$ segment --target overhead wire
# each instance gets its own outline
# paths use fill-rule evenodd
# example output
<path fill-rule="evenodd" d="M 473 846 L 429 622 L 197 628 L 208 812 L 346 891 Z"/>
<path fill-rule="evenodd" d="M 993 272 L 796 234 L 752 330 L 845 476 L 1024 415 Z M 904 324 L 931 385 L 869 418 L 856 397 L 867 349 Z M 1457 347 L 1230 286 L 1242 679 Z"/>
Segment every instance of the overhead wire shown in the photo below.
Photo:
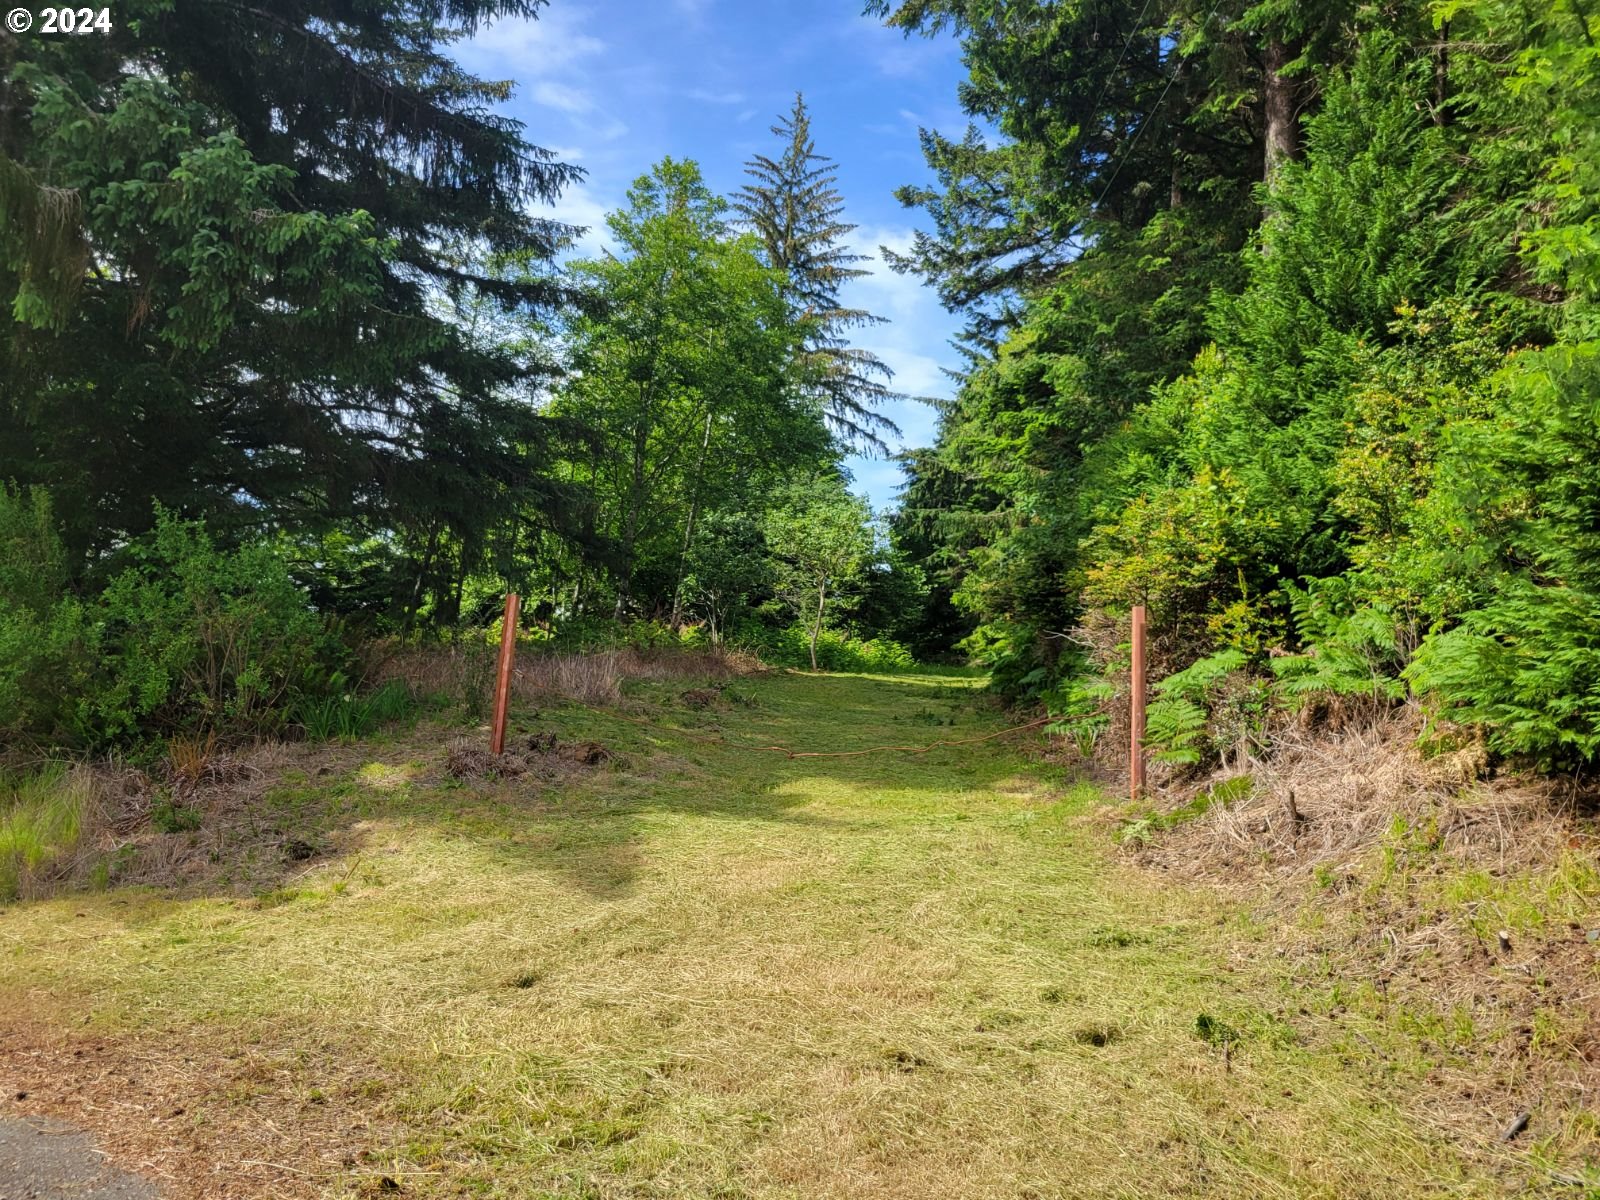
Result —
<path fill-rule="evenodd" d="M 1094 204 L 1095 210 L 1101 206 L 1124 165 L 1131 156 L 1145 129 L 1151 124 L 1177 78 L 1183 61 L 1175 45 L 1174 56 L 1177 60 L 1162 92 L 1135 132 L 1127 147 L 1119 156 L 1112 174 Z M 1203 34 L 1220 6 L 1221 0 L 1215 0 L 1197 32 Z"/>

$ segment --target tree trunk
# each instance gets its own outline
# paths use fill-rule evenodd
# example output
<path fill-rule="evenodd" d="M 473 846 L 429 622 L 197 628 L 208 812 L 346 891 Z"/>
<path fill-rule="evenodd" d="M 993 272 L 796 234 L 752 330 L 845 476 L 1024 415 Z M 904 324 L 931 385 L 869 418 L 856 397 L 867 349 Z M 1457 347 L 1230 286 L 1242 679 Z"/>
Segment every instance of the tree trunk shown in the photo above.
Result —
<path fill-rule="evenodd" d="M 826 584 L 819 585 L 819 600 L 817 614 L 811 633 L 810 642 L 810 653 L 811 667 L 814 672 L 818 670 L 817 647 L 824 614 L 826 598 Z"/>
<path fill-rule="evenodd" d="M 1298 154 L 1298 132 L 1295 113 L 1295 88 L 1293 80 L 1284 76 L 1282 72 L 1292 56 L 1289 48 L 1281 39 L 1273 38 L 1266 47 L 1264 62 L 1263 89 L 1265 132 L 1264 180 L 1270 184 L 1278 168 L 1285 162 L 1292 160 Z"/>
<path fill-rule="evenodd" d="M 644 411 L 635 428 L 630 492 L 622 546 L 622 569 L 613 619 L 621 620 L 631 597 L 631 580 L 637 536 L 644 499 L 646 462 L 650 427 L 648 412 L 649 398 L 646 392 L 646 385 L 641 385 L 641 400 Z"/>
<path fill-rule="evenodd" d="M 1169 174 L 1169 210 L 1176 211 L 1183 207 L 1184 197 L 1182 182 L 1185 159 L 1188 153 L 1187 122 L 1181 119 L 1175 125 L 1173 151 Z M 1188 60 L 1180 58 L 1174 70 L 1173 82 L 1179 86 L 1174 109 L 1185 114 L 1189 111 L 1184 93 L 1188 68 Z"/>
<path fill-rule="evenodd" d="M 431 523 L 428 543 L 415 580 L 410 597 L 406 605 L 402 627 L 401 642 L 405 643 L 410 635 L 415 617 L 420 608 L 422 593 L 426 578 L 432 567 L 437 547 L 439 532 L 439 525 L 436 519 Z"/>
<path fill-rule="evenodd" d="M 670 625 L 675 632 L 681 628 L 682 606 L 682 587 L 686 572 L 687 556 L 690 550 L 699 507 L 705 462 L 707 458 L 712 425 L 712 413 L 708 407 L 705 418 L 701 450 L 695 473 L 695 481 L 692 491 L 691 500 L 673 592 L 673 605 Z"/>

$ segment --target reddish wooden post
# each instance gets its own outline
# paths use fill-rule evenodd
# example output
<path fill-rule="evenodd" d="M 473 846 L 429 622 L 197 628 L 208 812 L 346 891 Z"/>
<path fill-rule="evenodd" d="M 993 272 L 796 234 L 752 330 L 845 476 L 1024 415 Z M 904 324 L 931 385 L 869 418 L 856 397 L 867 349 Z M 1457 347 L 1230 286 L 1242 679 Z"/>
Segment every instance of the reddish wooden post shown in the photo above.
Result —
<path fill-rule="evenodd" d="M 505 604 L 494 701 L 490 751 L 497 756 L 503 753 L 520 610 L 520 597 L 515 593 L 508 593 Z"/>
<path fill-rule="evenodd" d="M 1134 606 L 1131 619 L 1132 658 L 1130 684 L 1131 698 L 1130 740 L 1130 795 L 1135 801 L 1143 797 L 1145 789 L 1145 752 L 1143 744 L 1146 730 L 1146 608 L 1143 604 Z"/>

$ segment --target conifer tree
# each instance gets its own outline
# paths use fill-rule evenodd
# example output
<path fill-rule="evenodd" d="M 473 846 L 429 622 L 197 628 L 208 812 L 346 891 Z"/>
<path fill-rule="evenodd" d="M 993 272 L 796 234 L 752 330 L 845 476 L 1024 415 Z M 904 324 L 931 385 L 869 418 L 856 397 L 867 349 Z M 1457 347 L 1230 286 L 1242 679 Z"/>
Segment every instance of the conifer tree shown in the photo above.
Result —
<path fill-rule="evenodd" d="M 82 565 L 149 529 L 156 505 L 210 521 L 225 538 L 266 527 L 313 533 L 333 526 L 456 547 L 455 586 L 495 510 L 561 511 L 543 464 L 553 431 L 521 397 L 531 367 L 510 348 L 473 339 L 451 310 L 480 296 L 511 310 L 549 310 L 566 295 L 547 263 L 569 231 L 535 214 L 579 173 L 525 139 L 520 125 L 492 111 L 511 85 L 472 77 L 451 58 L 450 46 L 494 18 L 537 16 L 541 0 L 299 0 L 291 4 L 141 4 L 125 11 L 105 36 L 61 39 L 0 35 L 0 303 L 12 314 L 0 345 L 0 477 L 51 489 L 72 561 Z M 513 276 L 490 266 L 516 254 L 533 266 Z"/>
<path fill-rule="evenodd" d="M 848 330 L 883 321 L 865 310 L 845 307 L 839 295 L 846 282 L 870 273 L 856 264 L 868 259 L 851 251 L 844 240 L 857 226 L 842 220 L 843 200 L 837 189 L 831 158 L 817 153 L 803 96 L 797 93 L 792 112 L 771 129 L 784 143 L 778 159 L 758 154 L 745 165 L 753 181 L 736 195 L 733 208 L 764 242 L 770 263 L 788 276 L 786 296 L 792 312 L 808 328 L 800 356 L 803 379 L 820 401 L 829 427 L 842 442 L 866 449 L 886 451 L 883 435 L 899 432 L 878 407 L 897 395 L 888 385 L 893 371 L 871 352 L 849 345 Z"/>

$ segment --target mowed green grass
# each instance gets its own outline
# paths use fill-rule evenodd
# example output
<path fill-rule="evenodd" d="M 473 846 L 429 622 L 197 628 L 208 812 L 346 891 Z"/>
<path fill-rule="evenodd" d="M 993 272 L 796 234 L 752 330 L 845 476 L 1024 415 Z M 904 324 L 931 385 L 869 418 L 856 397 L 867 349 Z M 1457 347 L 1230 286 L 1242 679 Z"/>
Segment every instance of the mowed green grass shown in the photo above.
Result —
<path fill-rule="evenodd" d="M 440 771 L 448 731 L 429 728 L 345 751 L 335 771 L 293 775 L 267 799 L 284 825 L 340 852 L 290 869 L 257 899 L 118 891 L 10 907 L 0 918 L 0 1022 L 29 1020 L 131 1041 L 192 1044 L 200 1077 L 207 1047 L 248 1044 L 287 1052 L 295 1066 L 279 1081 L 324 1122 L 331 1107 L 349 1116 L 348 1160 L 295 1154 L 294 1106 L 276 1116 L 280 1163 L 299 1167 L 301 1187 L 341 1196 L 384 1172 L 415 1196 L 744 1198 L 1371 1197 L 1502 1194 L 1378 1091 L 1362 1069 L 1301 1045 L 1283 1013 L 1294 1001 L 1259 959 L 1249 926 L 1215 900 L 1118 866 L 1103 824 L 1085 818 L 1104 798 L 1052 776 L 1002 740 L 919 753 L 797 760 L 750 747 L 770 743 L 829 751 L 977 736 L 1002 726 L 970 678 L 777 675 L 734 683 L 742 702 L 696 715 L 673 703 L 676 684 L 643 685 L 624 715 L 573 708 L 519 715 L 521 726 L 603 741 L 624 759 L 547 786 L 524 780 L 457 783 Z M 210 1095 L 197 1119 L 236 1120 L 227 1095 Z"/>

